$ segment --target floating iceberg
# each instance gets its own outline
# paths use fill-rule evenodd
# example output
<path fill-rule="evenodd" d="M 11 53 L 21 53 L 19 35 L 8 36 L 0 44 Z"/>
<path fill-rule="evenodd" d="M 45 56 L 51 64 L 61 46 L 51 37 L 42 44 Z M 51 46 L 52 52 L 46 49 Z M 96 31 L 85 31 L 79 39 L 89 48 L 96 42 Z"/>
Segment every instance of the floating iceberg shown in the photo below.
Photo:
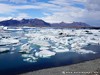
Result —
<path fill-rule="evenodd" d="M 85 43 L 73 43 L 72 45 L 71 43 L 71 48 L 78 49 L 79 49 L 83 47 L 88 45 Z"/>
<path fill-rule="evenodd" d="M 23 53 L 30 53 L 31 49 L 30 44 L 26 43 L 27 44 L 23 44 L 20 48 L 21 50 L 18 52 Z"/>
<path fill-rule="evenodd" d="M 43 58 L 47 58 L 55 55 L 57 53 L 47 50 L 43 50 L 39 52 L 36 52 L 35 55 L 37 57 Z"/>
<path fill-rule="evenodd" d="M 31 62 L 37 62 L 37 58 L 35 57 L 31 54 L 22 54 L 22 56 L 24 59 L 24 61 Z"/>
<path fill-rule="evenodd" d="M 15 44 L 19 43 L 19 40 L 11 38 L 4 38 L 0 39 L 0 45 L 4 45 Z"/>
<path fill-rule="evenodd" d="M 46 47 L 40 47 L 40 50 L 48 50 L 50 48 Z"/>
<path fill-rule="evenodd" d="M 3 30 L 7 30 L 9 28 L 7 27 L 3 27 Z"/>
<path fill-rule="evenodd" d="M 29 43 L 30 43 L 42 46 L 50 46 L 50 43 L 46 41 L 34 40 L 36 39 L 29 41 Z"/>
<path fill-rule="evenodd" d="M 20 28 L 12 28 L 4 27 L 3 30 L 13 31 L 17 30 L 18 31 L 22 31 L 24 29 Z"/>
<path fill-rule="evenodd" d="M 0 26 L 0 30 L 2 30 L 4 27 L 5 26 Z"/>
<path fill-rule="evenodd" d="M 78 50 L 71 50 L 74 52 L 81 54 L 87 54 L 91 53 L 92 54 L 96 54 L 96 52 L 90 50 L 80 49 Z"/>
<path fill-rule="evenodd" d="M 10 50 L 10 48 L 0 48 L 0 53 L 9 52 Z"/>
<path fill-rule="evenodd" d="M 65 52 L 69 52 L 69 49 L 68 48 L 62 49 L 56 48 L 52 50 L 55 52 L 60 53 Z"/>

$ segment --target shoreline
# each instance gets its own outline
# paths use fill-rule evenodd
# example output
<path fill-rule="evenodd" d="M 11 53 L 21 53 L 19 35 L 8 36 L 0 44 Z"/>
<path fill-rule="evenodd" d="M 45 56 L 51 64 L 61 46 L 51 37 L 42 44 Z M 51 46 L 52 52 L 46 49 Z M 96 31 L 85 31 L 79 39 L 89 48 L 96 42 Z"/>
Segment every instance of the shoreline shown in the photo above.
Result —
<path fill-rule="evenodd" d="M 20 74 L 18 75 L 100 75 L 100 58 L 98 59 L 93 60 L 82 62 L 83 63 L 73 64 L 68 66 L 64 66 L 51 68 L 39 70 L 26 73 Z"/>

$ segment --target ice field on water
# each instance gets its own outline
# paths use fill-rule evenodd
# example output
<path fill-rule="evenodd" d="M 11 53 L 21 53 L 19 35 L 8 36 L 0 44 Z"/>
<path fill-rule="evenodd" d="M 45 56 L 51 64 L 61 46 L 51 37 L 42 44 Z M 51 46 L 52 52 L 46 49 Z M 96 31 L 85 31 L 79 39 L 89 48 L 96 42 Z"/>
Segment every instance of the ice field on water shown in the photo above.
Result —
<path fill-rule="evenodd" d="M 97 58 L 100 57 L 99 52 L 100 54 L 100 30 L 88 29 L 64 29 L 46 28 L 26 28 L 16 28 L 4 27 L 0 28 L 0 62 L 1 62 L 0 66 L 2 66 L 0 69 L 1 70 L 3 70 L 11 68 L 11 69 L 17 67 L 15 66 L 19 67 L 23 65 L 30 64 L 32 65 L 38 63 L 39 66 L 39 63 L 43 62 L 47 63 L 47 65 L 56 63 L 57 61 L 58 63 L 57 67 L 58 66 L 62 64 L 69 64 L 73 62 L 72 59 L 77 60 L 76 62 L 80 61 L 78 60 L 83 60 L 83 58 L 88 60 L 93 58 Z M 5 62 L 8 62 L 8 66 L 7 64 L 6 67 L 3 67 L 3 65 L 5 65 Z M 61 64 L 60 62 L 61 60 Z M 12 64 L 14 65 L 11 65 Z"/>

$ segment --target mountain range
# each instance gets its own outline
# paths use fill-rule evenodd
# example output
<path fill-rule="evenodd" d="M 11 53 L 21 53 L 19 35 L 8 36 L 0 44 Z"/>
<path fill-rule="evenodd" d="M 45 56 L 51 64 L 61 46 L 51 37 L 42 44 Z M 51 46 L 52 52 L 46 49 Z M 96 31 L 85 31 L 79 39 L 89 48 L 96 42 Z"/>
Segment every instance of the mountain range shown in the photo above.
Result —
<path fill-rule="evenodd" d="M 27 19 L 17 20 L 11 19 L 9 20 L 2 21 L 1 20 L 0 25 L 7 26 L 25 26 L 38 27 L 60 27 L 73 28 L 78 28 L 85 27 L 89 27 L 91 26 L 87 24 L 82 22 L 78 22 L 68 23 L 63 22 L 59 23 L 48 23 L 40 19 Z"/>
<path fill-rule="evenodd" d="M 74 28 L 78 28 L 85 27 L 89 27 L 91 26 L 87 24 L 82 22 L 76 22 L 68 23 L 63 22 L 59 23 L 54 23 L 50 25 L 53 27 L 61 27 Z"/>

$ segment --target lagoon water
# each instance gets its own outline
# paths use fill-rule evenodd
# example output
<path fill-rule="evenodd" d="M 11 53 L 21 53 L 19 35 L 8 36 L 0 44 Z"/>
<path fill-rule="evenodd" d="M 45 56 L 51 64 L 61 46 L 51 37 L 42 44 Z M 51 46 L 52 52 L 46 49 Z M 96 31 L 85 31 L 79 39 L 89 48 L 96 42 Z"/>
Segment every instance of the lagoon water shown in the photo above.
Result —
<path fill-rule="evenodd" d="M 95 45 L 90 45 L 82 47 L 82 49 L 89 50 L 96 52 L 96 54 L 92 53 L 88 53 L 84 54 L 86 53 L 83 54 L 75 52 L 67 51 L 69 52 L 59 52 L 52 56 L 43 58 L 44 57 L 36 57 L 39 59 L 33 62 L 24 61 L 25 59 L 26 58 L 21 55 L 26 54 L 32 54 L 33 51 L 33 55 L 35 51 L 36 52 L 39 52 L 40 50 L 39 51 L 40 46 L 38 45 L 31 45 L 32 48 L 34 48 L 30 51 L 31 53 L 22 53 L 18 52 L 20 51 L 21 44 L 22 45 L 28 42 L 28 39 L 27 39 L 23 37 L 26 32 L 27 34 L 30 29 L 25 29 L 22 31 L 6 31 L 6 33 L 10 33 L 10 36 L 15 37 L 15 38 L 20 40 L 20 44 L 16 45 L 10 44 L 11 45 L 2 46 L 4 47 L 8 47 L 11 49 L 9 50 L 11 51 L 7 52 L 0 53 L 0 75 L 6 74 L 11 75 L 13 75 L 26 72 L 33 71 L 37 70 L 42 69 L 48 68 L 61 66 L 75 64 L 75 63 L 79 63 L 85 61 L 94 59 L 99 58 L 100 58 L 100 45 L 94 44 Z M 38 31 L 40 30 L 36 29 L 34 30 Z M 0 47 L 2 47 L 1 45 Z"/>

